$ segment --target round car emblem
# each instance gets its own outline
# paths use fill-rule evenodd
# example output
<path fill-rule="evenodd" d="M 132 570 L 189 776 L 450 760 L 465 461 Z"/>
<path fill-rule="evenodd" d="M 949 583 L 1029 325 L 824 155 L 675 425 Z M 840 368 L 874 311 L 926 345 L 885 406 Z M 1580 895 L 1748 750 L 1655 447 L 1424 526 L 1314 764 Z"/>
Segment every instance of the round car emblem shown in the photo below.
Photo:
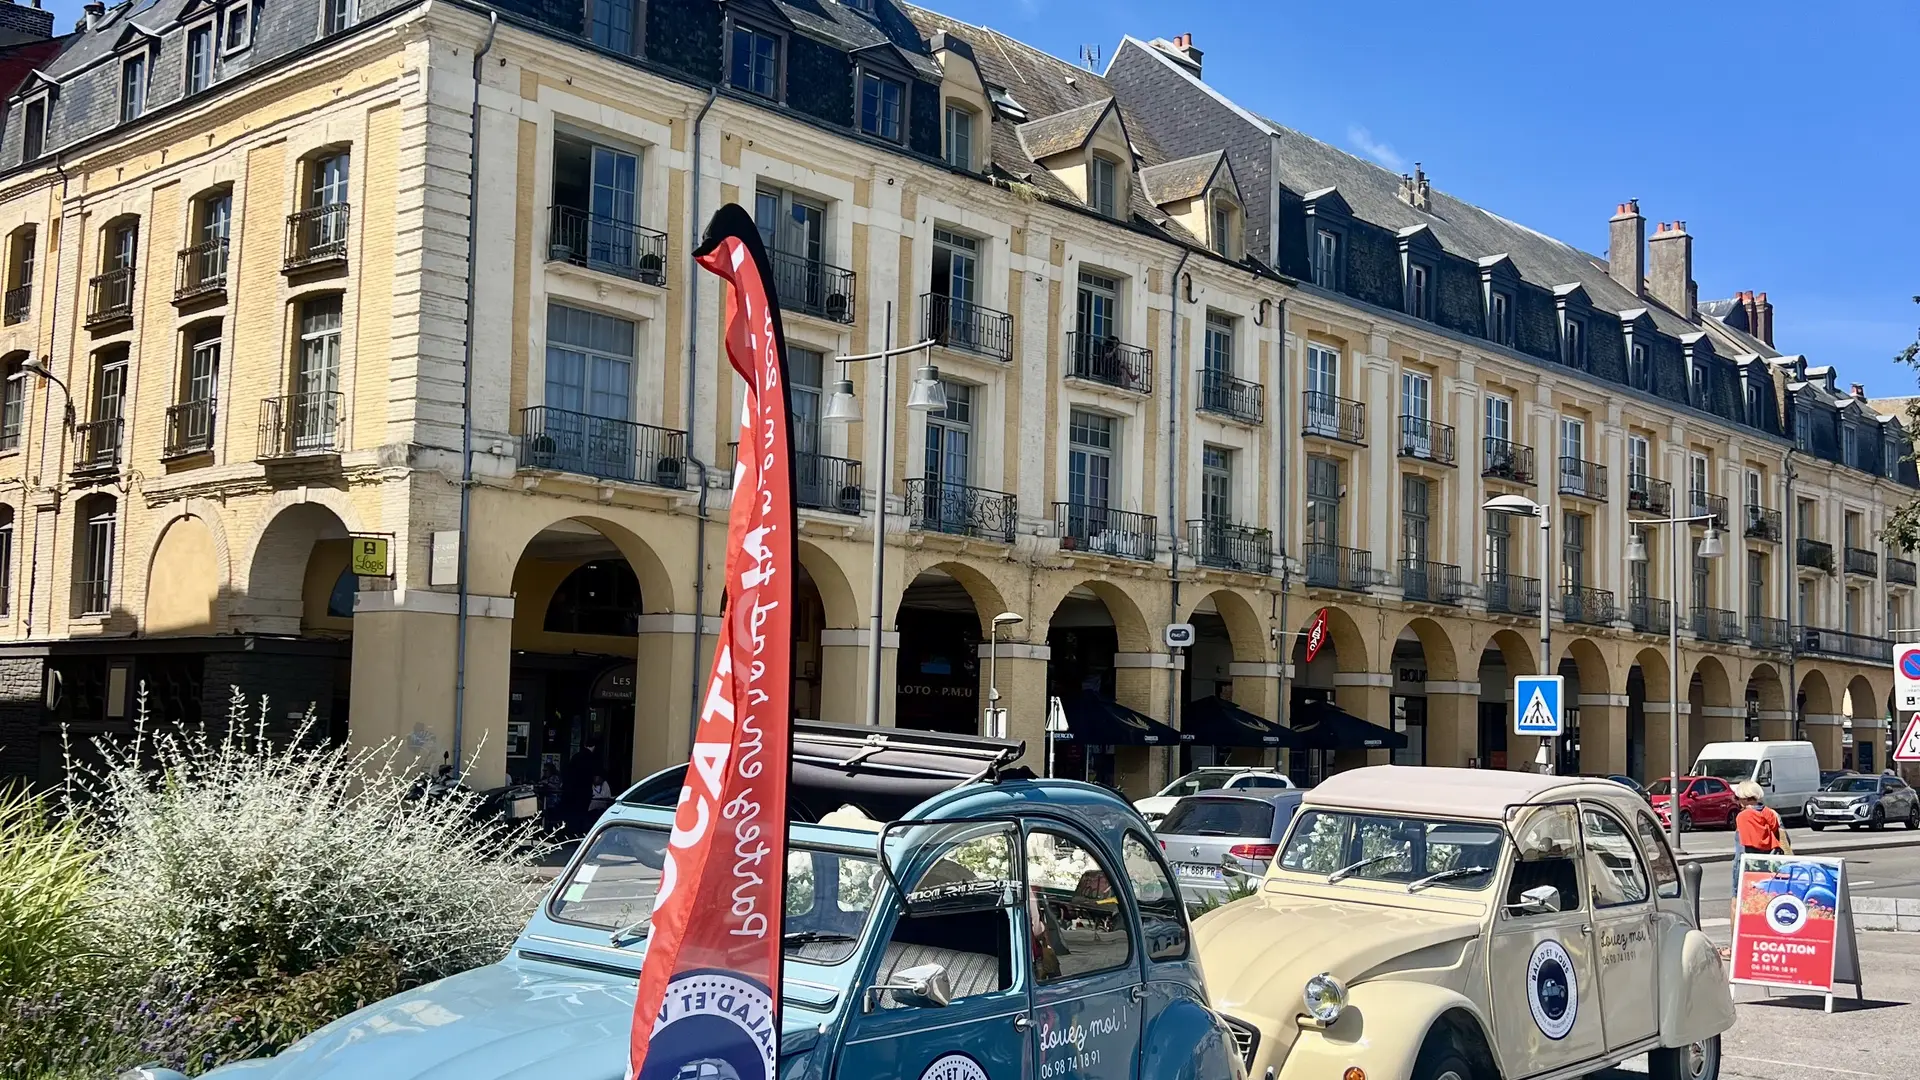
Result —
<path fill-rule="evenodd" d="M 1572 958 L 1558 941 L 1548 939 L 1538 943 L 1531 956 L 1527 973 L 1529 1006 L 1534 1021 L 1543 1034 L 1556 1041 L 1564 1038 L 1573 1030 L 1578 1008 L 1577 985 Z"/>
<path fill-rule="evenodd" d="M 1201 853 L 1200 849 L 1197 844 L 1190 847 L 1190 854 L 1194 857 L 1198 857 Z"/>
<path fill-rule="evenodd" d="M 772 998 L 758 984 L 725 971 L 689 971 L 671 980 L 660 1014 L 655 1023 L 646 1062 L 637 1080 L 773 1080 L 776 1073 L 771 1039 L 766 1036 L 773 1030 Z"/>
<path fill-rule="evenodd" d="M 1765 910 L 1765 917 L 1769 927 L 1778 933 L 1785 935 L 1796 934 L 1806 923 L 1806 907 L 1801 899 L 1789 893 L 1780 895 L 1770 901 Z"/>
<path fill-rule="evenodd" d="M 989 1080 L 988 1075 L 982 1066 L 968 1055 L 961 1053 L 948 1053 L 935 1059 L 921 1074 L 921 1080 Z"/>

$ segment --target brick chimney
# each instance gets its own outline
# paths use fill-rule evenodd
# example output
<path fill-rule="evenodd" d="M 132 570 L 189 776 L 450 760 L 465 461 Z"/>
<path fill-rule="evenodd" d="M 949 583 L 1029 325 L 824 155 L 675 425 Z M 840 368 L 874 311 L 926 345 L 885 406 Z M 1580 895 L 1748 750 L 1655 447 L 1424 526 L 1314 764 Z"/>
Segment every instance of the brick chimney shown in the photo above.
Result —
<path fill-rule="evenodd" d="M 1749 295 L 1755 317 L 1751 323 L 1755 328 L 1751 333 L 1770 347 L 1774 346 L 1774 312 L 1765 292 Z"/>
<path fill-rule="evenodd" d="M 1692 275 L 1692 241 L 1683 221 L 1659 223 L 1647 245 L 1649 266 L 1648 290 L 1653 298 L 1691 322 L 1695 317 L 1695 295 Z"/>
<path fill-rule="evenodd" d="M 1183 33 L 1172 39 L 1156 38 L 1150 43 L 1188 71 L 1197 79 L 1201 77 L 1203 52 L 1194 46 L 1191 33 Z"/>
<path fill-rule="evenodd" d="M 1398 195 L 1401 200 L 1414 208 L 1424 211 L 1430 211 L 1430 184 L 1421 164 L 1417 162 L 1413 175 L 1402 174 Z"/>
<path fill-rule="evenodd" d="M 1610 240 L 1608 252 L 1609 275 L 1624 288 L 1637 297 L 1645 295 L 1646 260 L 1645 251 L 1646 237 L 1645 220 L 1639 211 L 1637 198 L 1618 204 L 1615 215 L 1610 219 Z"/>
<path fill-rule="evenodd" d="M 1868 400 L 1864 385 L 1860 383 L 1852 383 L 1850 387 L 1850 394 L 1853 399 L 1864 404 Z"/>

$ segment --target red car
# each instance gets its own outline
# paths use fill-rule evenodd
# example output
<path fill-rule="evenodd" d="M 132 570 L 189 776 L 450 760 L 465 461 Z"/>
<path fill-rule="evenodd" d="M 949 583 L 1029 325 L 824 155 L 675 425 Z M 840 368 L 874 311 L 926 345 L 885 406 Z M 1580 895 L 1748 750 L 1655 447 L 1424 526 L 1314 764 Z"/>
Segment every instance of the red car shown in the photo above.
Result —
<path fill-rule="evenodd" d="M 1680 829 L 1687 832 L 1697 825 L 1713 825 L 1732 827 L 1734 817 L 1738 810 L 1738 802 L 1729 784 L 1718 777 L 1680 777 Z M 1660 778 L 1647 787 L 1654 810 L 1664 825 L 1668 820 L 1671 800 L 1670 793 L 1671 778 Z"/>

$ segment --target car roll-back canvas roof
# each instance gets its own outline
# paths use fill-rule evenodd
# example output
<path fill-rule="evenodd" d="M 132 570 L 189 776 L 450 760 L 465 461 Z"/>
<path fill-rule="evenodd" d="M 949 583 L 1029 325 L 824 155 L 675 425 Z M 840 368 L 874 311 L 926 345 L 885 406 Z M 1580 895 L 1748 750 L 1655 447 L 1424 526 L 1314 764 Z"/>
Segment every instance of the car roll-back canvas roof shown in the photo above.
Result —
<path fill-rule="evenodd" d="M 1628 790 L 1609 781 L 1500 770 L 1396 766 L 1370 766 L 1332 775 L 1306 793 L 1302 809 L 1320 807 L 1375 811 L 1420 816 L 1492 819 L 1504 819 L 1510 807 L 1562 801 L 1586 795 L 1609 803 L 1632 794 Z"/>

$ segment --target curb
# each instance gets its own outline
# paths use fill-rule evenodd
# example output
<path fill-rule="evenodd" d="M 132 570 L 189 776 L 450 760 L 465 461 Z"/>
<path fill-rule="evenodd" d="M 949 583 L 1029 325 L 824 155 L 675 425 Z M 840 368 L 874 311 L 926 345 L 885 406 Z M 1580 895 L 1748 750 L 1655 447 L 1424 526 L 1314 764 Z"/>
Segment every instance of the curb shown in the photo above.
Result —
<path fill-rule="evenodd" d="M 1866 897 L 1851 900 L 1849 905 L 1856 930 L 1892 931 L 1920 933 L 1920 898 Z"/>
<path fill-rule="evenodd" d="M 1893 848 L 1913 847 L 1920 848 L 1920 843 L 1889 837 L 1886 841 L 1847 845 L 1813 844 L 1794 844 L 1795 855 L 1837 855 L 1844 856 L 1851 852 L 1882 850 Z M 1680 863 L 1731 863 L 1733 852 L 1717 852 L 1697 854 L 1682 851 L 1678 856 Z"/>

